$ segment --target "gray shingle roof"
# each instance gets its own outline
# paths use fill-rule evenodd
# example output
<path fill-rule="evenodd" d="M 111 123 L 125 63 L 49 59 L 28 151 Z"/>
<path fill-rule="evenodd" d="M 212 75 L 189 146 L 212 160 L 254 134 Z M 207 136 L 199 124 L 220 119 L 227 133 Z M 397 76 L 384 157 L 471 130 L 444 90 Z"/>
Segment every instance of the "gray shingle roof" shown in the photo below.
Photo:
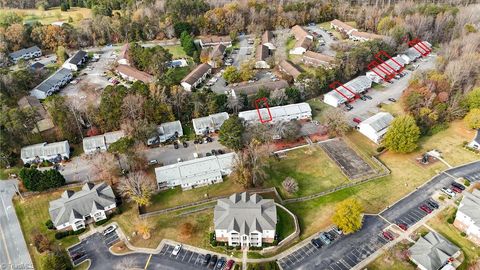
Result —
<path fill-rule="evenodd" d="M 56 226 L 72 221 L 75 219 L 81 219 L 85 216 L 95 211 L 91 210 L 102 209 L 115 203 L 115 196 L 111 187 L 105 183 L 102 183 L 95 185 L 91 183 L 87 183 L 83 186 L 81 191 L 75 192 L 70 190 L 66 190 L 59 199 L 50 202 L 49 211 L 50 216 L 53 223 Z"/>
<path fill-rule="evenodd" d="M 66 62 L 77 65 L 81 64 L 83 60 L 87 55 L 87 53 L 85 51 L 81 50 L 78 51 Z"/>
<path fill-rule="evenodd" d="M 456 253 L 460 250 L 459 248 L 447 240 L 442 236 L 434 232 L 431 232 L 426 235 L 418 240 L 413 246 L 409 248 L 411 258 L 428 270 L 435 270 L 439 269 Z"/>
<path fill-rule="evenodd" d="M 195 83 L 196 82 L 208 72 L 211 68 L 212 67 L 208 64 L 204 63 L 198 66 L 187 75 L 182 81 L 183 82 L 185 82 L 191 85 Z"/>
<path fill-rule="evenodd" d="M 369 118 L 368 118 L 361 123 L 363 125 L 369 125 L 377 132 L 379 132 L 388 127 L 393 120 L 394 118 L 390 113 L 384 112 L 380 112 Z"/>
<path fill-rule="evenodd" d="M 218 200 L 214 210 L 214 222 L 216 230 L 225 230 L 229 231 L 233 230 L 237 232 L 241 235 L 245 234 L 247 235 L 254 231 L 275 230 L 277 221 L 277 212 L 274 200 L 270 199 L 263 199 L 260 195 L 256 194 L 250 195 L 245 192 L 241 193 L 235 193 L 228 198 L 220 199 Z"/>
<path fill-rule="evenodd" d="M 64 68 L 58 69 L 55 73 L 38 85 L 35 89 L 36 89 L 43 92 L 48 92 L 55 85 L 56 85 L 62 80 L 66 77 L 72 74 L 71 70 Z"/>
<path fill-rule="evenodd" d="M 476 189 L 471 193 L 467 192 L 465 192 L 462 200 L 458 209 L 458 211 L 459 211 L 468 216 L 475 224 L 480 225 L 480 190 Z"/>
<path fill-rule="evenodd" d="M 28 159 L 37 157 L 48 156 L 53 156 L 58 154 L 62 155 L 63 154 L 69 154 L 69 143 L 65 139 L 65 141 L 50 143 L 44 143 L 36 144 L 24 147 L 21 150 L 21 159 Z"/>
<path fill-rule="evenodd" d="M 204 129 L 207 127 L 212 131 L 220 128 L 224 121 L 228 119 L 229 117 L 228 113 L 224 112 L 222 112 L 203 117 L 191 119 L 195 130 Z"/>
<path fill-rule="evenodd" d="M 37 46 L 32 46 L 32 47 L 21 49 L 17 51 L 10 53 L 10 57 L 13 58 L 17 58 L 23 56 L 25 54 L 34 52 L 39 51 L 41 52 L 40 48 Z"/>

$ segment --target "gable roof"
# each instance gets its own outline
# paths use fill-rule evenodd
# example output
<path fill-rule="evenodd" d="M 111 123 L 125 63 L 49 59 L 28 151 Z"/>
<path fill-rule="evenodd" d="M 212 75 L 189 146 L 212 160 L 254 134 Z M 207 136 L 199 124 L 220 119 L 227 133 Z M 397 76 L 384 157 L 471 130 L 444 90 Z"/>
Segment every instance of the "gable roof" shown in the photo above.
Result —
<path fill-rule="evenodd" d="M 294 65 L 294 64 L 287 60 L 282 60 L 279 65 L 280 69 L 284 72 L 290 75 L 295 79 L 301 74 L 301 70 Z"/>
<path fill-rule="evenodd" d="M 327 64 L 335 61 L 335 59 L 334 57 L 319 53 L 308 50 L 303 54 L 303 58 L 307 58 L 316 62 L 319 64 L 323 63 Z"/>
<path fill-rule="evenodd" d="M 204 63 L 199 65 L 188 74 L 182 81 L 183 82 L 185 82 L 191 85 L 198 81 L 204 75 L 211 69 L 211 66 L 208 64 Z"/>
<path fill-rule="evenodd" d="M 67 63 L 73 64 L 75 65 L 79 65 L 87 55 L 88 54 L 84 51 L 82 50 L 78 50 L 68 61 L 67 59 Z"/>
<path fill-rule="evenodd" d="M 129 59 L 128 51 L 130 47 L 130 43 L 126 43 L 126 44 L 122 46 L 121 50 L 118 56 L 118 60 L 124 59 L 129 60 L 128 57 Z"/>
<path fill-rule="evenodd" d="M 31 145 L 21 148 L 21 159 L 27 159 L 44 156 L 65 155 L 69 154 L 70 149 L 69 144 L 67 140 L 58 142 L 50 143 L 45 143 L 47 142 Z"/>
<path fill-rule="evenodd" d="M 261 115 L 262 119 L 269 119 L 271 115 L 273 121 L 285 120 L 287 117 L 302 114 L 311 114 L 311 106 L 307 103 L 303 102 L 303 103 L 290 104 L 288 105 L 271 107 L 269 108 L 270 114 L 266 108 L 264 108 L 257 110 L 251 110 L 239 112 L 238 117 L 242 119 L 247 122 L 255 122 L 260 121 L 259 114 Z"/>
<path fill-rule="evenodd" d="M 294 48 L 298 48 L 300 47 L 306 49 L 307 49 L 312 45 L 313 41 L 307 37 L 304 37 L 300 39 L 295 43 Z"/>
<path fill-rule="evenodd" d="M 11 53 L 8 55 L 12 58 L 17 58 L 29 53 L 31 53 L 39 51 L 41 52 L 40 48 L 37 46 L 32 46 L 32 47 L 20 49 L 20 50 Z"/>
<path fill-rule="evenodd" d="M 472 193 L 466 192 L 465 192 L 459 207 L 458 210 L 467 216 L 478 226 L 480 226 L 480 190 L 476 189 L 474 189 Z"/>
<path fill-rule="evenodd" d="M 308 36 L 311 36 L 304 28 L 298 25 L 296 25 L 292 27 L 291 31 L 297 40 L 303 39 L 304 38 Z"/>
<path fill-rule="evenodd" d="M 352 30 L 355 30 L 355 28 L 345 23 L 344 22 L 337 19 L 335 19 L 331 21 L 331 24 L 335 25 L 337 27 L 341 28 L 346 32 L 348 32 Z"/>
<path fill-rule="evenodd" d="M 211 60 L 219 57 L 223 57 L 224 54 L 226 50 L 226 46 L 222 44 L 218 44 L 213 47 L 209 55 Z"/>
<path fill-rule="evenodd" d="M 269 56 L 269 48 L 267 46 L 263 45 L 258 45 L 256 52 L 256 60 L 259 61 L 265 61 Z"/>
<path fill-rule="evenodd" d="M 364 126 L 370 126 L 375 132 L 380 133 L 388 127 L 393 120 L 394 118 L 390 113 L 386 112 L 380 112 L 368 118 L 360 123 L 359 125 Z"/>
<path fill-rule="evenodd" d="M 247 192 L 233 194 L 228 198 L 219 199 L 214 209 L 214 223 L 216 231 L 217 230 L 237 231 L 240 235 L 248 235 L 252 232 L 257 231 L 261 232 L 264 230 L 275 230 L 277 222 L 277 212 L 274 200 L 270 199 L 264 199 L 258 194 L 249 195 Z"/>
<path fill-rule="evenodd" d="M 116 70 L 121 73 L 127 76 L 143 82 L 145 83 L 149 83 L 153 81 L 153 76 L 145 72 L 139 70 L 130 66 L 121 64 L 117 66 Z"/>
<path fill-rule="evenodd" d="M 269 43 L 271 43 L 273 40 L 273 32 L 271 31 L 266 30 L 262 35 L 262 39 L 261 40 L 262 44 Z"/>
<path fill-rule="evenodd" d="M 60 198 L 52 201 L 49 204 L 49 212 L 52 222 L 56 227 L 68 222 L 74 222 L 75 219 L 83 219 L 84 216 L 94 212 L 97 210 L 102 210 L 106 207 L 116 203 L 115 200 L 115 196 L 111 187 L 105 183 L 101 183 L 96 185 L 92 183 L 86 183 L 80 191 L 76 192 L 69 190 L 64 191 Z"/>
<path fill-rule="evenodd" d="M 442 236 L 434 232 L 429 232 L 428 234 L 420 238 L 413 246 L 409 248 L 410 256 L 417 263 L 421 265 L 428 270 L 435 270 L 439 269 L 456 253 L 461 249 L 454 245 Z"/>

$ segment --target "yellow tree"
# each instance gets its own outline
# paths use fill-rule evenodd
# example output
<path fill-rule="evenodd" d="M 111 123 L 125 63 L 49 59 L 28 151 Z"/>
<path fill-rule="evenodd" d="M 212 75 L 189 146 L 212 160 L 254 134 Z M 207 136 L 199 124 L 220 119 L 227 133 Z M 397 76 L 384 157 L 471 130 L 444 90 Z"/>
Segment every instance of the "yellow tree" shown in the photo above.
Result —
<path fill-rule="evenodd" d="M 362 217 L 363 207 L 361 203 L 357 199 L 353 198 L 349 198 L 337 204 L 333 218 L 333 222 L 346 234 L 352 233 L 357 231 L 361 229 L 362 225 Z"/>
<path fill-rule="evenodd" d="M 151 235 L 151 233 L 150 233 L 153 228 L 153 227 L 150 223 L 145 220 L 139 220 L 135 226 L 139 234 L 141 234 L 143 239 L 145 240 L 150 239 Z"/>

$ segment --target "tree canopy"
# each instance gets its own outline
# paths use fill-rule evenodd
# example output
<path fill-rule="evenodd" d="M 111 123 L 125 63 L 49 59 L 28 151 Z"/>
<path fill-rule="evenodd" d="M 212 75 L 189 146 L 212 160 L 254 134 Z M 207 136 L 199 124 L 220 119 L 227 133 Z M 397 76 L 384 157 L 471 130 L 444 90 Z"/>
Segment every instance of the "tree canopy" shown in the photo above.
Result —
<path fill-rule="evenodd" d="M 406 115 L 404 116 L 400 116 L 394 119 L 391 124 L 387 132 L 383 141 L 384 146 L 389 150 L 396 152 L 403 153 L 408 153 L 413 151 L 417 148 L 417 144 L 420 136 L 420 130 L 412 116 Z"/>
<path fill-rule="evenodd" d="M 474 129 L 479 129 L 480 127 L 480 108 L 474 108 L 465 116 L 464 120 L 469 128 Z"/>
<path fill-rule="evenodd" d="M 223 123 L 220 129 L 219 134 L 219 142 L 223 145 L 227 147 L 235 150 L 239 150 L 243 148 L 243 144 L 242 137 L 244 131 L 244 127 L 241 119 L 237 116 L 232 116 Z"/>
<path fill-rule="evenodd" d="M 35 168 L 22 168 L 19 173 L 19 176 L 23 183 L 26 188 L 31 191 L 43 191 L 52 188 L 56 188 L 65 185 L 65 177 L 56 170 L 52 169 L 44 171 L 40 171 Z"/>
<path fill-rule="evenodd" d="M 362 225 L 362 213 L 364 210 L 362 205 L 357 199 L 353 198 L 349 198 L 337 204 L 336 207 L 335 212 L 332 218 L 333 222 L 346 234 L 352 233 L 357 231 L 361 229 Z"/>

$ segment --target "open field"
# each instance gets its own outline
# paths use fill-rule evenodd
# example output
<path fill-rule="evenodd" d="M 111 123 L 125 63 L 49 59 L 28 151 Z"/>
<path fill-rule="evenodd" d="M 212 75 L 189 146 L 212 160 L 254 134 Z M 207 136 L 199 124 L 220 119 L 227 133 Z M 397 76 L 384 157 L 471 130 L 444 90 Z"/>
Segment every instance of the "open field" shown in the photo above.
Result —
<path fill-rule="evenodd" d="M 332 108 L 332 107 L 328 105 L 321 100 L 322 99 L 318 97 L 308 100 L 307 103 L 311 106 L 312 110 L 312 119 L 315 120 L 320 121 L 320 123 L 323 119 L 323 114 L 328 108 Z"/>
<path fill-rule="evenodd" d="M 476 246 L 465 237 L 461 236 L 461 232 L 452 225 L 447 222 L 447 219 L 453 215 L 455 211 L 455 208 L 449 207 L 430 220 L 426 223 L 431 226 L 435 230 L 461 249 L 465 257 L 465 259 L 458 269 L 462 270 L 465 269 L 476 269 L 474 268 L 468 268 L 480 259 L 480 247 Z"/>
<path fill-rule="evenodd" d="M 185 58 L 189 59 L 191 57 L 187 56 L 187 55 L 184 50 L 181 46 L 182 45 L 172 45 L 170 46 L 164 46 L 162 47 L 166 49 L 172 54 L 172 58 L 174 59 Z"/>
<path fill-rule="evenodd" d="M 14 12 L 23 18 L 23 22 L 28 24 L 36 22 L 39 22 L 44 25 L 53 23 L 54 22 L 63 22 L 67 23 L 71 17 L 72 22 L 70 23 L 75 24 L 85 18 L 91 18 L 92 16 L 91 10 L 87 8 L 72 7 L 67 11 L 61 11 L 59 7 L 53 8 L 43 11 L 38 9 L 0 9 L 0 13 L 5 12 Z"/>
<path fill-rule="evenodd" d="M 162 191 L 154 195 L 152 199 L 152 203 L 147 207 L 147 211 L 153 211 L 172 207 L 202 200 L 209 197 L 224 196 L 232 195 L 231 194 L 236 192 L 240 192 L 244 190 L 242 186 L 236 184 L 232 181 L 224 178 L 224 182 L 212 185 L 206 186 L 184 191 L 179 187 Z"/>
<path fill-rule="evenodd" d="M 277 229 L 276 233 L 278 234 L 280 241 L 284 239 L 294 232 L 295 230 L 294 220 L 293 219 L 288 212 L 279 207 L 277 207 L 277 214 L 278 218 Z"/>
<path fill-rule="evenodd" d="M 415 270 L 416 268 L 405 256 L 404 252 L 409 248 L 411 243 L 405 240 L 397 244 L 388 250 L 375 260 L 366 267 L 370 270 L 382 270 L 386 269 L 393 270 Z"/>
<path fill-rule="evenodd" d="M 395 102 L 393 103 L 386 104 L 384 103 L 382 104 L 381 111 L 389 112 L 391 114 L 396 117 L 397 116 L 403 115 L 405 114 L 400 103 L 401 102 Z"/>
<path fill-rule="evenodd" d="M 38 253 L 33 245 L 33 232 L 36 230 L 46 235 L 51 241 L 64 247 L 67 247 L 76 243 L 79 241 L 78 236 L 69 236 L 57 241 L 54 237 L 56 231 L 47 229 L 45 222 L 50 219 L 48 210 L 49 206 L 49 201 L 60 198 L 61 194 L 63 190 L 53 192 L 47 193 L 26 198 L 23 201 L 17 198 L 14 201 L 15 208 L 22 230 L 24 236 L 33 262 L 36 269 L 40 269 L 40 260 L 42 255 Z"/>
<path fill-rule="evenodd" d="M 301 197 L 313 194 L 330 189 L 348 182 L 348 180 L 342 173 L 335 163 L 329 158 L 323 150 L 318 147 L 312 148 L 307 147 L 287 152 L 285 157 L 278 160 L 274 159 L 270 159 L 270 165 L 267 171 L 268 179 L 265 181 L 267 185 L 276 187 L 283 198 Z M 298 182 L 299 190 L 294 194 L 289 194 L 283 189 L 282 184 L 286 177 L 292 177 Z"/>

